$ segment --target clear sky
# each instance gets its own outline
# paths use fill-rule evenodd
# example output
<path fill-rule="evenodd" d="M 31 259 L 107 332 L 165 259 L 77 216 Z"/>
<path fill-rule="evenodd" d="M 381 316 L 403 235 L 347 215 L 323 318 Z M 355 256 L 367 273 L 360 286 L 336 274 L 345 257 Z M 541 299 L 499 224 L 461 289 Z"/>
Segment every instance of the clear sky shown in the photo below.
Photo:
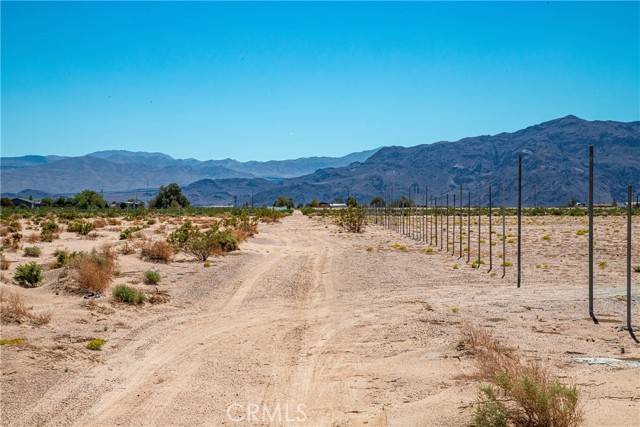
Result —
<path fill-rule="evenodd" d="M 514 130 L 571 113 L 585 119 L 640 120 L 640 3 L 146 3 L 2 3 L 2 130 L 2 155 L 46 154 L 79 155 L 102 149 L 158 151 L 182 158 L 280 159 L 314 155 L 339 155 L 385 145 L 411 145 Z"/>

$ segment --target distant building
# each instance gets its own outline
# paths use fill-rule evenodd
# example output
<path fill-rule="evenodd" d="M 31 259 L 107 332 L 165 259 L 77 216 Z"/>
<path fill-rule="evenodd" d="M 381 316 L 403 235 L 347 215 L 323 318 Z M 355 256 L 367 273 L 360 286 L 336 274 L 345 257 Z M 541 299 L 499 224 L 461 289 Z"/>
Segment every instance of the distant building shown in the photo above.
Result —
<path fill-rule="evenodd" d="M 145 205 L 143 201 L 125 201 L 121 202 L 112 202 L 111 205 L 112 208 L 129 209 L 143 208 Z"/>
<path fill-rule="evenodd" d="M 32 200 L 21 198 L 19 198 L 15 197 L 17 198 L 12 198 L 11 201 L 15 207 L 22 206 L 30 208 L 32 208 L 42 206 L 41 202 L 37 200 Z"/>
<path fill-rule="evenodd" d="M 331 203 L 330 202 L 329 207 L 333 209 L 340 208 L 346 208 L 347 206 L 347 204 L 343 203 Z"/>

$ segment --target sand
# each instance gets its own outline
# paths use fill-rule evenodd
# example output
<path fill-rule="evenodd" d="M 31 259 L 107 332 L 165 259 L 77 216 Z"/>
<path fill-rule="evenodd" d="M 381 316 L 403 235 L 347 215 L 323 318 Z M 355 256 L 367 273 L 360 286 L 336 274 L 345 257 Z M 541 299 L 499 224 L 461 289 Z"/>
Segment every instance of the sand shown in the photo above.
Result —
<path fill-rule="evenodd" d="M 469 424 L 479 384 L 467 375 L 474 372 L 473 359 L 458 349 L 466 322 L 485 328 L 502 341 L 517 348 L 526 358 L 544 363 L 564 381 L 578 385 L 585 414 L 585 426 L 624 426 L 640 424 L 640 369 L 624 363 L 640 360 L 640 349 L 624 329 L 625 302 L 623 218 L 597 218 L 596 261 L 606 261 L 604 268 L 596 267 L 596 312 L 601 324 L 593 325 L 587 314 L 586 236 L 577 236 L 575 231 L 585 227 L 583 218 L 525 218 L 523 287 L 516 290 L 513 266 L 502 279 L 498 259 L 491 275 L 486 264 L 475 270 L 455 256 L 439 252 L 425 253 L 425 245 L 377 226 L 369 226 L 363 234 L 344 233 L 328 220 L 311 219 L 296 213 L 276 224 L 260 225 L 260 233 L 242 244 L 239 252 L 212 259 L 210 268 L 181 255 L 169 265 L 144 262 L 135 254 L 118 256 L 120 275 L 113 283 L 134 283 L 143 290 L 142 273 L 149 269 L 159 270 L 163 278 L 157 288 L 171 296 L 167 303 L 135 307 L 114 303 L 110 295 L 92 299 L 58 290 L 53 272 L 42 287 L 27 290 L 10 282 L 15 264 L 28 260 L 19 253 L 8 254 L 12 269 L 4 272 L 0 290 L 18 291 L 35 313 L 52 312 L 51 322 L 44 326 L 2 324 L 1 338 L 25 338 L 27 345 L 0 347 L 1 425 L 155 425 L 448 426 Z M 45 251 L 39 262 L 51 261 L 54 248 L 89 249 L 107 242 L 120 246 L 117 231 L 106 228 L 93 240 L 66 233 L 52 243 L 36 243 Z M 606 357 L 624 360 L 616 366 L 580 364 L 578 357 Z M 84 347 L 93 336 L 107 340 L 102 352 L 91 352 Z M 634 275 L 634 320 L 640 329 L 638 291 L 639 274 Z M 149 239 L 164 238 L 157 225 L 144 231 Z M 640 265 L 640 240 L 636 239 L 633 262 Z M 515 244 L 508 244 L 507 259 L 514 262 Z M 488 238 L 485 234 L 483 261 L 488 262 Z M 406 251 L 391 248 L 395 242 L 408 247 Z M 640 237 L 640 224 L 636 220 L 633 231 Z M 509 219 L 510 233 L 514 233 L 513 217 Z M 502 252 L 498 243 L 494 256 Z"/>

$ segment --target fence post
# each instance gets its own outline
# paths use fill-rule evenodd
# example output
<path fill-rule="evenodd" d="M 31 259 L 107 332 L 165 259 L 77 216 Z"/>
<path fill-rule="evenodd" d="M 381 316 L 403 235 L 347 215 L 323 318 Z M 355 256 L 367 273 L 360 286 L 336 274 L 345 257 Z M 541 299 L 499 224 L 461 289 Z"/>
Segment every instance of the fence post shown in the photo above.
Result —
<path fill-rule="evenodd" d="M 477 238 L 478 244 L 478 258 L 477 260 L 478 264 L 477 268 L 480 269 L 481 255 L 481 192 L 479 192 L 478 197 L 478 240 Z"/>
<path fill-rule="evenodd" d="M 627 191 L 627 261 L 626 282 L 627 288 L 626 303 L 626 324 L 630 335 L 635 342 L 639 342 L 635 335 L 632 327 L 631 314 L 631 261 L 631 253 L 632 247 L 631 243 L 632 231 L 632 214 L 633 192 L 632 186 L 628 184 Z"/>
<path fill-rule="evenodd" d="M 463 256 L 463 235 L 462 231 L 463 223 L 463 201 L 462 184 L 460 184 L 460 201 L 459 222 L 459 244 L 460 248 L 459 249 L 460 253 L 459 258 L 460 260 Z"/>
<path fill-rule="evenodd" d="M 506 277 L 506 216 L 505 209 L 504 194 L 502 194 L 502 209 L 501 207 L 502 213 L 502 278 Z"/>
<path fill-rule="evenodd" d="M 493 263 L 492 237 L 492 188 L 490 184 L 489 189 L 489 198 L 488 202 L 489 204 L 488 208 L 489 208 L 488 214 L 489 226 L 489 268 L 488 272 L 492 271 Z"/>
<path fill-rule="evenodd" d="M 470 257 L 471 253 L 470 249 L 471 239 L 470 235 L 471 229 L 470 223 L 471 211 L 471 193 L 469 190 L 468 195 L 468 202 L 467 223 L 467 263 L 471 262 L 470 261 Z"/>
<path fill-rule="evenodd" d="M 589 177 L 588 200 L 588 219 L 589 225 L 588 252 L 589 250 L 588 259 L 588 268 L 589 280 L 588 284 L 589 288 L 588 290 L 589 294 L 589 314 L 594 323 L 598 324 L 598 321 L 594 313 L 593 291 L 594 281 L 594 273 L 593 264 L 594 260 L 593 253 L 594 248 L 593 241 L 594 226 L 593 221 L 593 202 L 594 196 L 593 192 L 594 188 L 594 145 L 589 145 Z"/>
<path fill-rule="evenodd" d="M 446 251 L 448 254 L 449 246 L 449 194 L 447 194 L 446 197 L 446 209 L 445 213 L 446 217 Z"/>
<path fill-rule="evenodd" d="M 443 197 L 441 193 L 440 200 L 441 207 L 440 212 L 440 249 L 442 252 L 444 241 L 444 236 L 443 238 L 444 230 L 444 216 L 442 210 L 443 201 Z"/>
<path fill-rule="evenodd" d="M 455 256 L 455 242 L 456 242 L 455 238 L 456 218 L 456 195 L 454 192 L 453 197 L 453 204 L 452 225 L 452 255 Z"/>
<path fill-rule="evenodd" d="M 521 231 L 522 225 L 522 154 L 519 154 L 518 159 L 518 194 L 517 221 L 518 232 L 517 251 L 518 249 L 517 258 L 517 288 L 521 288 L 521 239 L 522 235 Z"/>

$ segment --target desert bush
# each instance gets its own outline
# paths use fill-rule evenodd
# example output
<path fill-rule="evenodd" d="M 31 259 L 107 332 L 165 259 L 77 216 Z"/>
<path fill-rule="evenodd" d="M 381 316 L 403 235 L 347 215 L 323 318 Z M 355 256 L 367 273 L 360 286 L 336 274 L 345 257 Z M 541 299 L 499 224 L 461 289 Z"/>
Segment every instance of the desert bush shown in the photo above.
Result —
<path fill-rule="evenodd" d="M 542 236 L 542 240 L 546 241 L 550 241 L 551 239 L 550 235 L 546 234 Z"/>
<path fill-rule="evenodd" d="M 71 264 L 76 257 L 78 257 L 81 253 L 76 251 L 72 252 L 65 250 L 58 249 L 53 253 L 55 259 L 51 266 L 53 268 L 58 268 L 65 267 Z"/>
<path fill-rule="evenodd" d="M 88 235 L 93 229 L 94 228 L 92 224 L 88 222 L 82 220 L 78 220 L 73 222 L 68 225 L 67 230 L 70 232 L 74 232 L 81 235 Z"/>
<path fill-rule="evenodd" d="M 146 284 L 151 284 L 155 285 L 159 283 L 160 279 L 160 273 L 156 271 L 150 270 L 145 272 L 144 280 Z"/>
<path fill-rule="evenodd" d="M 110 247 L 104 246 L 99 252 L 94 249 L 89 253 L 81 253 L 76 256 L 72 264 L 75 274 L 75 279 L 79 287 L 84 290 L 99 293 L 105 290 L 111 282 L 115 268 L 116 257 Z"/>
<path fill-rule="evenodd" d="M 10 266 L 10 263 L 2 253 L 0 256 L 0 270 L 8 270 Z"/>
<path fill-rule="evenodd" d="M 22 298 L 18 293 L 12 292 L 8 294 L 0 291 L 0 316 L 3 323 L 21 323 L 29 317 L 29 312 Z"/>
<path fill-rule="evenodd" d="M 41 254 L 41 249 L 38 247 L 34 246 L 24 247 L 24 256 L 29 257 L 39 257 Z"/>
<path fill-rule="evenodd" d="M 589 233 L 589 230 L 585 229 L 581 229 L 576 231 L 576 235 L 581 236 L 585 235 Z"/>
<path fill-rule="evenodd" d="M 125 240 L 130 239 L 133 235 L 135 233 L 143 229 L 139 226 L 133 226 L 127 228 L 120 233 L 119 239 L 121 240 Z"/>
<path fill-rule="evenodd" d="M 92 224 L 94 229 L 97 229 L 106 227 L 107 223 L 105 219 L 101 218 L 98 218 L 94 220 Z"/>
<path fill-rule="evenodd" d="M 339 226 L 340 226 L 349 232 L 358 233 L 362 232 L 364 228 L 366 217 L 363 209 L 359 207 L 348 207 L 350 208 L 340 210 L 336 221 Z"/>
<path fill-rule="evenodd" d="M 598 267 L 603 270 L 604 269 L 605 269 L 607 264 L 606 261 L 602 260 L 598 262 Z"/>
<path fill-rule="evenodd" d="M 167 240 L 174 248 L 185 252 L 202 261 L 206 261 L 211 254 L 218 252 L 228 252 L 238 249 L 238 243 L 236 238 L 231 230 L 219 230 L 217 223 L 204 232 L 200 230 L 189 221 L 187 221 L 180 227 L 170 234 Z"/>
<path fill-rule="evenodd" d="M 17 232 L 13 232 L 5 237 L 4 238 L 2 242 L 3 247 L 16 251 L 20 246 L 20 243 L 23 237 L 21 233 Z"/>
<path fill-rule="evenodd" d="M 395 249 L 401 251 L 406 251 L 408 250 L 407 246 L 402 244 L 396 243 L 393 244 L 389 246 L 393 249 Z"/>
<path fill-rule="evenodd" d="M 17 346 L 22 345 L 26 343 L 26 340 L 22 338 L 14 338 L 12 339 L 0 339 L 0 345 L 15 346 Z"/>
<path fill-rule="evenodd" d="M 640 273 L 640 265 L 635 265 L 633 269 L 635 273 Z"/>
<path fill-rule="evenodd" d="M 23 264 L 18 266 L 14 275 L 14 280 L 19 284 L 26 287 L 35 287 L 42 281 L 43 277 L 43 272 L 42 268 L 38 263 L 34 262 Z"/>
<path fill-rule="evenodd" d="M 45 222 L 41 226 L 40 239 L 44 242 L 49 242 L 53 241 L 56 236 L 56 234 L 59 230 L 59 225 L 54 221 L 50 220 Z"/>
<path fill-rule="evenodd" d="M 101 351 L 103 345 L 107 342 L 103 339 L 97 338 L 94 338 L 87 343 L 86 348 L 93 351 Z"/>
<path fill-rule="evenodd" d="M 164 241 L 156 241 L 154 242 L 149 242 L 143 245 L 141 252 L 141 258 L 151 261 L 156 262 L 168 262 L 172 259 L 173 255 L 173 250 L 170 244 Z"/>
<path fill-rule="evenodd" d="M 127 242 L 125 242 L 120 248 L 120 253 L 124 255 L 128 255 L 133 253 L 135 252 L 135 248 Z"/>
<path fill-rule="evenodd" d="M 117 285 L 113 291 L 113 296 L 117 301 L 125 303 L 130 304 L 138 305 L 143 303 L 145 299 L 144 293 L 138 291 L 133 288 L 126 285 Z"/>
<path fill-rule="evenodd" d="M 473 424 L 478 427 L 492 426 L 563 427 L 576 427 L 582 422 L 582 413 L 579 403 L 576 387 L 563 384 L 551 375 L 548 369 L 538 363 L 523 361 L 514 350 L 503 345 L 489 334 L 477 328 L 467 325 L 462 346 L 475 357 L 478 379 L 488 382 L 480 386 L 477 405 L 474 415 Z"/>

